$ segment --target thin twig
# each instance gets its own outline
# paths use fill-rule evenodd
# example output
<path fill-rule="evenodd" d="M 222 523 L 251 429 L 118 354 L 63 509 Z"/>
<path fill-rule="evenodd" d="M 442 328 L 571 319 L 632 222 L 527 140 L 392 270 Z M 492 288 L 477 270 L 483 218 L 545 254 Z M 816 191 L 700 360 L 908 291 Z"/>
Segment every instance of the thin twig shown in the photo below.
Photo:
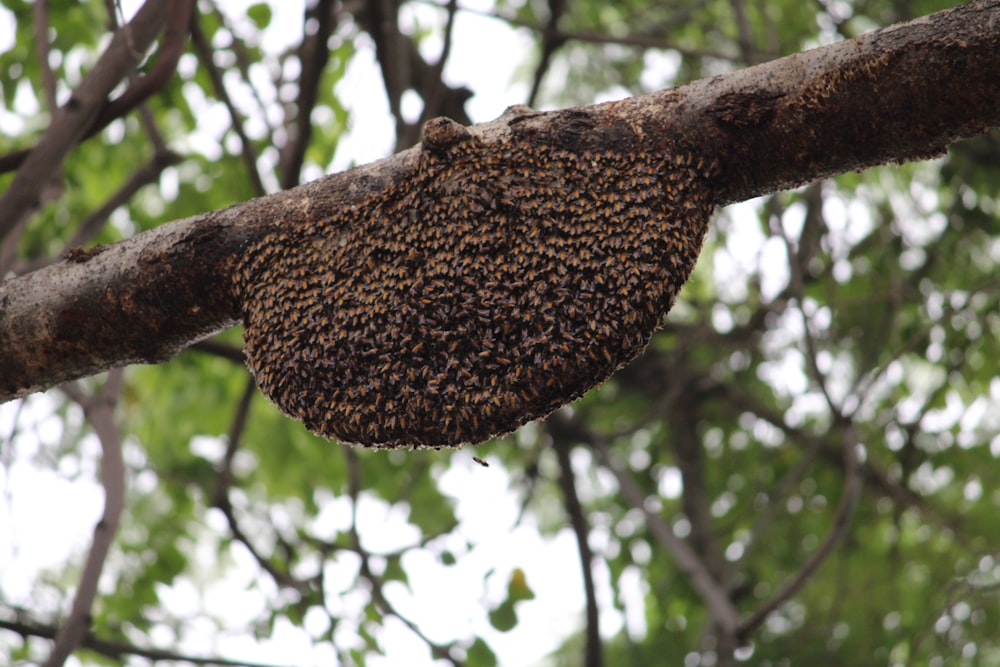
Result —
<path fill-rule="evenodd" d="M 685 9 L 674 13 L 674 19 L 668 24 L 658 24 L 639 33 L 634 32 L 619 36 L 587 31 L 554 31 L 554 38 L 566 42 L 573 41 L 603 45 L 616 45 L 658 49 L 675 51 L 686 57 L 697 58 L 706 58 L 735 63 L 743 63 L 742 58 L 734 55 L 712 50 L 684 47 L 664 39 L 662 35 L 669 34 L 673 28 L 689 24 L 694 10 L 705 2 L 685 4 Z M 546 30 L 544 26 L 494 11 L 467 7 L 458 7 L 459 11 L 500 21 L 514 27 L 527 29 L 541 34 Z M 440 2 L 429 0 L 419 0 L 424 4 L 440 8 L 445 6 Z"/>
<path fill-rule="evenodd" d="M 286 115 L 293 114 L 291 118 L 286 118 L 285 126 L 289 129 L 287 143 L 282 147 L 280 162 L 280 180 L 282 188 L 287 189 L 299 184 L 302 165 L 312 134 L 312 112 L 317 102 L 320 83 L 329 60 L 330 50 L 327 45 L 336 24 L 333 0 L 319 0 L 305 9 L 304 25 L 314 21 L 317 27 L 314 33 L 303 30 L 303 38 L 298 50 L 300 73 L 298 80 L 298 94 L 295 105 L 286 107 Z"/>
<path fill-rule="evenodd" d="M 845 438 L 843 447 L 845 476 L 842 496 L 831 527 L 822 543 L 777 594 L 761 605 L 741 624 L 737 631 L 738 638 L 744 642 L 765 621 L 768 616 L 782 604 L 793 596 L 805 585 L 848 532 L 854 512 L 863 490 L 863 482 L 857 449 L 860 445 L 852 438 Z"/>
<path fill-rule="evenodd" d="M 81 406 L 101 444 L 102 452 L 102 480 L 105 497 L 103 515 L 95 527 L 92 542 L 69 615 L 56 634 L 53 648 L 45 664 L 46 667 L 60 667 L 80 644 L 88 630 L 91 608 L 97 593 L 98 583 L 103 566 L 116 532 L 124 505 L 125 473 L 120 432 L 114 418 L 114 409 L 123 384 L 123 369 L 115 369 L 109 372 L 104 388 L 98 396 L 88 397 L 75 385 L 64 386 L 64 392 Z"/>
<path fill-rule="evenodd" d="M 162 661 L 190 663 L 196 665 L 215 665 L 223 667 L 284 667 L 278 664 L 250 662 L 220 658 L 200 657 L 166 650 L 146 648 L 123 642 L 99 638 L 88 632 L 79 645 L 115 661 L 122 661 L 124 657 L 129 655 L 147 659 L 155 662 Z M 57 635 L 57 628 L 49 626 L 17 621 L 0 620 L 0 629 L 11 631 L 23 637 L 35 637 L 51 639 Z"/>
<path fill-rule="evenodd" d="M 242 116 L 230 97 L 223 81 L 222 74 L 214 62 L 212 47 L 201 27 L 199 19 L 192 20 L 191 31 L 192 41 L 199 59 L 209 76 L 216 95 L 225 106 L 229 114 L 233 130 L 241 141 L 241 154 L 250 184 L 255 194 L 259 196 L 266 194 L 266 189 L 259 173 L 257 164 L 258 156 L 255 148 L 244 128 Z"/>
<path fill-rule="evenodd" d="M 802 268 L 797 260 L 797 255 L 790 240 L 778 221 L 775 227 L 785 241 L 790 267 L 790 282 L 803 322 L 807 361 L 810 373 L 820 389 L 833 416 L 834 428 L 842 427 L 842 452 L 845 477 L 841 499 L 834 517 L 833 523 L 822 543 L 783 587 L 771 598 L 756 609 L 738 628 L 738 637 L 744 642 L 761 625 L 772 612 L 798 592 L 811 578 L 847 533 L 856 507 L 863 489 L 863 477 L 858 449 L 861 445 L 854 432 L 853 424 L 846 418 L 828 390 L 825 376 L 818 365 L 816 344 L 810 328 L 811 322 L 804 309 L 804 293 Z"/>
<path fill-rule="evenodd" d="M 256 392 L 256 388 L 252 378 L 248 377 L 228 434 L 227 448 L 219 470 L 213 497 L 213 505 L 222 512 L 226 520 L 233 538 L 245 547 L 258 565 L 270 575 L 278 585 L 304 592 L 310 588 L 310 582 L 297 579 L 289 573 L 280 569 L 266 557 L 258 551 L 238 521 L 228 493 L 234 479 L 233 464 L 247 420 L 251 401 Z"/>
<path fill-rule="evenodd" d="M 147 0 L 129 24 L 118 30 L 99 60 L 75 90 L 67 102 L 54 112 L 49 126 L 42 138 L 34 147 L 0 157 L 0 172 L 18 169 L 17 174 L 0 201 L 0 239 L 29 214 L 38 201 L 39 194 L 53 168 L 62 164 L 66 156 L 78 142 L 90 136 L 97 120 L 107 105 L 107 95 L 133 70 L 161 29 L 168 0 Z M 176 0 L 188 3 L 192 0 Z"/>
<path fill-rule="evenodd" d="M 48 2 L 40 1 L 34 3 L 33 8 L 35 43 L 36 54 L 42 76 L 42 86 L 45 96 L 46 109 L 50 114 L 54 114 L 58 106 L 56 99 L 56 78 L 50 65 L 50 51 Z"/>
<path fill-rule="evenodd" d="M 940 509 L 930 505 L 927 499 L 917 494 L 894 479 L 887 470 L 867 457 L 860 463 L 864 482 L 893 501 L 916 511 L 923 519 L 949 531 L 959 543 L 968 546 L 962 531 L 962 517 L 942 514 Z M 827 444 L 824 437 L 812 434 L 803 429 L 789 426 L 785 421 L 781 412 L 761 404 L 758 399 L 745 392 L 740 392 L 734 385 L 728 384 L 720 387 L 725 393 L 724 399 L 739 412 L 748 412 L 782 431 L 786 440 L 793 443 L 801 443 L 807 452 L 816 449 L 824 460 L 842 465 L 842 455 L 838 448 Z"/>
<path fill-rule="evenodd" d="M 594 555 L 588 543 L 589 529 L 576 489 L 570 458 L 570 443 L 558 429 L 558 422 L 549 422 L 548 427 L 553 439 L 553 446 L 560 466 L 559 483 L 564 499 L 565 508 L 577 541 L 586 598 L 586 644 L 584 666 L 589 667 L 600 667 L 604 664 L 602 644 L 599 631 L 599 617 L 593 571 Z"/>
<path fill-rule="evenodd" d="M 658 543 L 672 555 L 679 569 L 687 575 L 693 587 L 703 600 L 712 619 L 724 634 L 732 635 L 740 625 L 739 614 L 725 590 L 690 546 L 675 534 L 672 527 L 661 517 L 648 509 L 646 502 L 646 495 L 623 467 L 612 459 L 608 443 L 596 434 L 573 423 L 574 436 L 590 445 L 600 461 L 616 478 L 623 497 L 628 504 L 643 513 L 651 533 Z"/>
<path fill-rule="evenodd" d="M 371 570 L 370 559 L 371 554 L 362 547 L 358 530 L 357 513 L 361 489 L 361 478 L 360 461 L 357 453 L 352 447 L 343 447 L 348 469 L 348 492 L 351 499 L 351 518 L 350 533 L 354 549 L 361 561 L 360 574 L 370 584 L 372 600 L 381 612 L 395 617 L 428 646 L 435 658 L 445 660 L 455 667 L 465 667 L 465 663 L 452 656 L 451 645 L 438 644 L 426 636 L 413 621 L 396 610 L 384 594 L 381 579 Z"/>

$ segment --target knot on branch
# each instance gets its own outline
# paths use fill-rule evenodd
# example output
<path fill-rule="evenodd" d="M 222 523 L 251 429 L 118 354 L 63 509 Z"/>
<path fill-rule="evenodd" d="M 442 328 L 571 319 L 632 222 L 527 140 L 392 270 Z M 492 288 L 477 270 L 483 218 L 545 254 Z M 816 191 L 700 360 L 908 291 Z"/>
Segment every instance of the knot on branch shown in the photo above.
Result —
<path fill-rule="evenodd" d="M 423 133 L 423 149 L 439 152 L 443 152 L 454 145 L 471 137 L 470 133 L 467 128 L 457 122 L 443 116 L 429 120 L 424 124 Z"/>

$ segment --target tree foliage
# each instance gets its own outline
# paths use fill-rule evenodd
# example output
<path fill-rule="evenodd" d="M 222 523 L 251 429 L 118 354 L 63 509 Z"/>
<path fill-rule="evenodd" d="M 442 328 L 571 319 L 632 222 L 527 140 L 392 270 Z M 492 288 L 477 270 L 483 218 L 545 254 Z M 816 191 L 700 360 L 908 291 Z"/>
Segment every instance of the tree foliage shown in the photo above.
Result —
<path fill-rule="evenodd" d="M 69 478 L 75 486 L 96 486 L 101 446 L 88 434 L 101 396 L 114 398 L 129 485 L 124 510 L 78 659 L 89 665 L 209 656 L 250 663 L 377 665 L 406 655 L 407 664 L 517 665 L 513 648 L 545 612 L 559 615 L 551 662 L 568 665 L 723 664 L 995 664 L 1000 658 L 1000 539 L 995 517 L 1000 498 L 1000 388 L 994 368 L 1000 324 L 996 267 L 1000 257 L 1000 138 L 993 133 L 957 145 L 940 159 L 851 174 L 720 210 L 694 276 L 644 356 L 567 409 L 477 450 L 490 467 L 478 467 L 466 453 L 366 452 L 319 440 L 258 396 L 240 358 L 240 331 L 229 330 L 161 365 L 128 367 L 119 392 L 113 374 L 3 407 L 4 517 L 20 517 L 20 479 Z M 414 143 L 422 121 L 440 115 L 468 121 L 469 96 L 504 82 L 450 79 L 449 61 L 462 46 L 464 22 L 483 16 L 533 47 L 519 55 L 513 103 L 558 107 L 641 93 L 749 65 L 941 9 L 935 2 L 793 2 L 499 1 L 479 11 L 449 4 L 377 2 L 352 5 L 318 0 L 291 21 L 285 6 L 201 3 L 174 77 L 138 108 L 74 149 L 45 190 L 44 205 L 0 251 L 3 272 L 24 273 L 77 246 L 113 242 L 160 224 L 275 191 L 359 160 L 351 127 L 373 112 L 352 81 L 372 60 L 380 71 L 398 149 Z M 0 58 L 2 154 L 29 147 L 39 138 L 53 109 L 98 59 L 108 24 L 123 20 L 112 2 L 38 3 L 4 1 L 11 42 Z M 42 660 L 73 599 L 85 554 L 66 544 L 65 553 L 26 582 L 0 575 L 0 655 L 19 665 Z M 3 527 L 0 570 L 25 572 L 17 554 L 38 535 Z M 551 572 L 571 573 L 579 597 L 563 600 Z"/>

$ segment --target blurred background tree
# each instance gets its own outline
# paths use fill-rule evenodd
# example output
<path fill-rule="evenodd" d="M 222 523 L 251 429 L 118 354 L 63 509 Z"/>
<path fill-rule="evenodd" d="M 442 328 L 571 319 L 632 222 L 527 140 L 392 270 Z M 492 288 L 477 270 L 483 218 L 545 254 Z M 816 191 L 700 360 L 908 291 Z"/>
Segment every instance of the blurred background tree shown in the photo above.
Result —
<path fill-rule="evenodd" d="M 957 145 L 943 158 L 846 176 L 720 210 L 695 275 L 644 355 L 581 401 L 508 437 L 463 452 L 368 452 L 318 440 L 258 396 L 241 361 L 239 330 L 226 331 L 160 366 L 127 368 L 122 381 L 96 377 L 0 409 L 0 659 L 15 665 L 42 661 L 73 597 L 92 524 L 100 517 L 99 443 L 90 433 L 95 395 L 115 398 L 128 482 L 122 526 L 107 559 L 88 632 L 73 664 L 139 664 L 213 658 L 226 664 L 461 665 L 994 665 L 1000 663 L 1000 382 L 994 368 L 1000 331 L 1000 137 L 995 132 Z M 0 249 L 3 274 L 21 274 L 53 261 L 69 248 L 119 240 L 162 223 L 266 194 L 413 145 L 425 120 L 443 114 L 464 123 L 488 120 L 510 103 L 559 108 L 638 94 L 762 62 L 947 7 L 937 2 L 542 0 L 482 2 L 249 2 L 202 0 L 174 76 L 141 106 L 78 147 L 53 175 L 42 210 Z M 110 27 L 126 21 L 139 3 L 3 1 L 0 13 L 0 153 L 27 148 L 99 54 Z"/>

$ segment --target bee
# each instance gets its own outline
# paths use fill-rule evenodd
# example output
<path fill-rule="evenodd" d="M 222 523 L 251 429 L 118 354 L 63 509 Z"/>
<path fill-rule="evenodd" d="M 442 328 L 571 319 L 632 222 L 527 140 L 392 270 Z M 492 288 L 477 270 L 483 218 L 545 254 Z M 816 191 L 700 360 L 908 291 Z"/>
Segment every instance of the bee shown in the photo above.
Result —
<path fill-rule="evenodd" d="M 423 150 L 411 177 L 397 181 L 362 202 L 339 209 L 311 210 L 250 244 L 234 272 L 243 306 L 248 365 L 264 393 L 319 434 L 375 447 L 416 446 L 440 447 L 479 441 L 510 430 L 573 399 L 640 351 L 696 259 L 711 207 L 706 190 L 697 188 L 704 171 L 716 168 L 692 156 L 559 149 L 514 136 L 492 145 L 473 137 Z"/>

